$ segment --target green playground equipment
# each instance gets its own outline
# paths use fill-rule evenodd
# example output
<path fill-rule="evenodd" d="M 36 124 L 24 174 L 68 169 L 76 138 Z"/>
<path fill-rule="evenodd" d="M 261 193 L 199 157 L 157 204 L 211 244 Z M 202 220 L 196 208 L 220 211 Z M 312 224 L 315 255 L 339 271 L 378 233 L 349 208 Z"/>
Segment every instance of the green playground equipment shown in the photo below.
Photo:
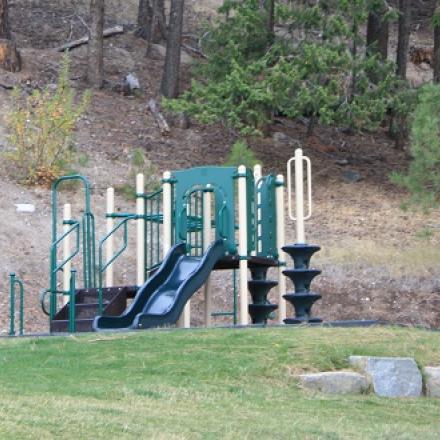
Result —
<path fill-rule="evenodd" d="M 10 273 L 10 302 L 9 325 L 9 336 L 15 336 L 16 334 L 15 326 L 16 294 L 16 289 L 18 285 L 19 291 L 19 336 L 24 336 L 24 284 L 22 280 L 17 277 L 15 273 Z"/>
<path fill-rule="evenodd" d="M 187 256 L 202 257 L 212 241 L 222 240 L 224 244 L 224 256 L 215 265 L 214 270 L 233 270 L 232 311 L 210 311 L 210 305 L 205 308 L 205 323 L 210 326 L 211 318 L 219 316 L 231 316 L 234 324 L 247 325 L 249 313 L 253 313 L 248 306 L 248 270 L 261 281 L 265 281 L 267 269 L 271 267 L 282 267 L 285 262 L 279 260 L 281 245 L 279 238 L 284 239 L 284 215 L 280 216 L 277 210 L 277 203 L 283 205 L 284 183 L 282 176 L 269 175 L 261 177 L 261 166 L 254 169 L 212 166 L 165 172 L 160 190 L 150 193 L 144 193 L 143 175 L 137 176 L 135 212 L 115 212 L 113 188 L 107 189 L 106 232 L 102 238 L 96 240 L 95 221 L 91 206 L 91 187 L 86 177 L 78 175 L 62 177 L 52 184 L 52 240 L 50 248 L 49 288 L 42 293 L 42 308 L 48 313 L 52 332 L 90 330 L 95 315 L 115 315 L 123 312 L 129 299 L 134 297 L 138 288 L 158 270 L 168 251 L 174 244 L 185 243 Z M 129 226 L 132 222 L 136 225 L 136 281 L 129 286 L 114 286 L 114 265 L 129 246 Z M 79 218 L 72 218 L 70 205 L 65 205 L 63 218 L 60 217 L 59 192 L 63 182 L 81 182 L 83 194 L 83 207 Z M 251 316 L 253 323 L 265 323 L 274 307 L 270 304 L 270 313 L 265 314 L 263 306 L 269 302 L 260 296 L 258 317 Z M 205 287 L 205 300 L 210 304 L 213 290 L 207 280 Z M 181 321 L 183 326 L 190 326 L 189 304 Z M 116 251 L 113 242 L 118 234 L 123 240 Z M 280 301 L 285 292 L 282 287 L 279 292 Z"/>

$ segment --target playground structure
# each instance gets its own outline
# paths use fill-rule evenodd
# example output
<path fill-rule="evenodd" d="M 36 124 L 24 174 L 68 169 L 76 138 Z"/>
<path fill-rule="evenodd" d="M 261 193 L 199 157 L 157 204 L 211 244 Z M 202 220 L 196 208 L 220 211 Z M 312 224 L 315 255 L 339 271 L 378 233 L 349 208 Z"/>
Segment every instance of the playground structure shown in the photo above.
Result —
<path fill-rule="evenodd" d="M 177 324 L 188 329 L 191 324 L 191 297 L 202 285 L 204 290 L 204 325 L 210 327 L 215 316 L 231 316 L 233 325 L 266 324 L 270 318 L 282 325 L 321 321 L 311 316 L 312 305 L 321 295 L 309 291 L 311 282 L 321 272 L 309 268 L 310 258 L 320 247 L 306 244 L 304 223 L 312 214 L 311 162 L 298 148 L 287 167 L 288 214 L 296 223 L 297 242 L 293 245 L 285 244 L 285 181 L 282 175 L 263 175 L 259 164 L 252 171 L 243 167 L 201 167 L 163 173 L 162 188 L 152 193 L 144 192 L 144 176 L 139 174 L 136 179 L 136 211 L 132 213 L 115 212 L 114 189 L 109 187 L 106 194 L 106 234 L 100 240 L 96 239 L 94 215 L 92 211 L 90 185 L 86 178 L 78 175 L 60 177 L 52 186 L 52 239 L 50 249 L 49 288 L 42 293 L 42 308 L 49 316 L 51 333 L 115 329 L 137 329 Z M 128 247 L 128 224 L 136 222 L 136 280 L 132 285 L 114 286 L 114 264 Z M 210 274 L 212 270 L 233 270 L 232 311 L 212 311 L 213 291 Z M 69 181 L 78 181 L 83 185 L 84 203 L 81 217 L 74 220 L 70 204 L 64 205 L 60 219 L 58 202 L 60 184 Z M 15 333 L 14 321 L 15 287 L 20 286 L 20 334 L 23 334 L 23 283 L 15 276 L 11 280 L 11 335 Z M 278 285 L 277 304 L 269 303 L 268 293 Z M 307 215 L 304 215 L 304 165 L 307 179 Z M 267 274 L 270 267 L 277 268 L 277 280 L 267 280 Z M 286 276 L 291 279 L 296 290 L 292 293 L 286 293 Z M 293 258 L 294 269 L 286 269 L 285 252 Z M 295 317 L 287 318 L 287 301 L 294 307 Z M 115 237 L 122 234 L 122 244 L 115 252 Z"/>

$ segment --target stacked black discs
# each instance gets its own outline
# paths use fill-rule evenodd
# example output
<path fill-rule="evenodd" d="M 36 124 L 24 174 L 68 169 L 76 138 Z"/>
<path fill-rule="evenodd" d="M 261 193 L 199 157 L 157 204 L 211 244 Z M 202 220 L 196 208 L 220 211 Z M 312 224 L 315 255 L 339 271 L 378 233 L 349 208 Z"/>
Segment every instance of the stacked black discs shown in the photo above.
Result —
<path fill-rule="evenodd" d="M 322 272 L 320 270 L 310 269 L 310 260 L 314 253 L 320 250 L 320 247 L 316 245 L 301 244 L 287 245 L 281 249 L 293 258 L 294 265 L 294 269 L 287 269 L 283 271 L 284 275 L 291 279 L 294 285 L 294 291 L 283 296 L 294 307 L 295 313 L 295 318 L 288 318 L 283 321 L 287 324 L 316 323 L 322 322 L 321 318 L 312 317 L 311 310 L 314 303 L 321 298 L 320 294 L 310 291 L 310 285 L 314 278 Z"/>
<path fill-rule="evenodd" d="M 277 305 L 269 302 L 267 296 L 271 289 L 279 284 L 275 281 L 267 280 L 267 267 L 257 267 L 251 269 L 252 280 L 248 281 L 248 286 L 252 299 L 253 304 L 249 304 L 249 312 L 253 324 L 266 324 L 271 315 L 278 307 Z"/>

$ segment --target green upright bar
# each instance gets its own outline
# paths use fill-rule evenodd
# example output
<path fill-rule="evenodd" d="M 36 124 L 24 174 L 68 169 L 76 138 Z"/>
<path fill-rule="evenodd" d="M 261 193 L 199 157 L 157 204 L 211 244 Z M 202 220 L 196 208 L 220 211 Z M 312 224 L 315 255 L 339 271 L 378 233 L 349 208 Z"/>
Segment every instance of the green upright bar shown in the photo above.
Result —
<path fill-rule="evenodd" d="M 70 298 L 69 305 L 69 333 L 75 333 L 76 329 L 75 316 L 76 301 L 75 301 L 76 279 L 76 270 L 72 268 L 71 272 L 70 285 L 69 294 Z"/>
<path fill-rule="evenodd" d="M 10 277 L 10 323 L 9 336 L 15 336 L 15 280 L 16 276 L 14 272 L 9 275 Z"/>

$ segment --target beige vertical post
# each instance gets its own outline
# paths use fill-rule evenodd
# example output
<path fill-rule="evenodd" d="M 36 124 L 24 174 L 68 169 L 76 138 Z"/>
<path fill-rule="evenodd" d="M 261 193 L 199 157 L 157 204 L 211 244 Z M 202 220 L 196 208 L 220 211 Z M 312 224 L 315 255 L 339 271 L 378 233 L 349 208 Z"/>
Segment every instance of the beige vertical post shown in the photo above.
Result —
<path fill-rule="evenodd" d="M 311 163 L 309 158 L 303 155 L 302 148 L 295 149 L 295 156 L 289 160 L 287 165 L 288 189 L 288 210 L 290 218 L 296 222 L 296 232 L 297 238 L 296 242 L 299 244 L 305 244 L 305 229 L 304 225 L 306 220 L 310 219 L 312 214 L 312 192 L 311 169 Z M 307 188 L 308 210 L 307 216 L 304 215 L 304 163 L 306 164 L 307 172 Z M 295 171 L 295 215 L 293 215 L 292 208 L 292 176 L 291 165 L 294 161 Z"/>
<path fill-rule="evenodd" d="M 203 241 L 204 247 L 203 251 L 206 252 L 211 242 L 211 236 L 212 232 L 211 227 L 211 220 L 212 212 L 211 207 L 212 193 L 209 191 L 205 191 L 203 194 Z M 212 300 L 211 279 L 210 275 L 205 282 L 204 291 L 204 298 L 205 302 L 204 315 L 205 326 L 207 327 L 211 326 L 211 306 Z"/>
<path fill-rule="evenodd" d="M 68 263 L 66 263 L 63 269 L 63 291 L 68 292 L 70 288 L 70 283 L 71 271 L 72 265 L 70 260 Z M 71 234 L 70 234 L 64 238 L 63 243 L 63 261 L 69 257 L 71 250 Z M 65 204 L 63 208 L 63 221 L 69 221 L 72 219 L 71 208 L 71 204 Z M 63 295 L 62 300 L 63 306 L 69 302 L 69 295 Z M 71 225 L 67 224 L 63 224 L 63 233 L 66 233 L 70 229 Z"/>
<path fill-rule="evenodd" d="M 278 270 L 278 302 L 279 306 L 278 311 L 278 319 L 280 324 L 282 324 L 286 318 L 286 302 L 283 297 L 286 293 L 286 278 L 282 273 L 285 267 L 286 259 L 285 254 L 282 249 L 285 244 L 285 217 L 284 194 L 284 177 L 278 174 L 276 182 L 276 215 L 277 221 L 276 225 L 277 231 L 277 244 L 279 265 Z"/>
<path fill-rule="evenodd" d="M 140 218 L 136 220 L 137 224 L 137 285 L 140 286 L 144 284 L 145 280 L 145 239 L 144 218 Z M 139 173 L 136 177 L 136 192 L 137 196 L 136 203 L 136 214 L 140 216 L 144 216 L 145 212 L 144 198 L 142 196 L 144 193 L 144 175 Z"/>
<path fill-rule="evenodd" d="M 108 188 L 106 195 L 106 214 L 113 214 L 115 209 L 114 200 L 114 188 Z M 114 275 L 113 264 L 107 267 L 105 275 L 105 287 L 112 287 L 114 284 Z M 106 245 L 106 263 L 111 259 L 113 255 L 114 243 L 114 239 L 113 235 L 107 238 Z M 111 232 L 114 226 L 114 219 L 107 216 L 106 223 L 106 230 L 107 234 Z"/>
<path fill-rule="evenodd" d="M 171 173 L 167 171 L 163 173 L 163 181 L 164 179 L 163 188 L 163 254 L 164 258 L 170 249 L 172 245 L 172 185 L 170 181 L 171 177 Z"/>
<path fill-rule="evenodd" d="M 262 166 L 259 164 L 258 164 L 254 166 L 254 179 L 256 185 L 261 178 L 262 176 Z"/>
<path fill-rule="evenodd" d="M 240 259 L 239 263 L 240 283 L 240 325 L 248 325 L 248 268 L 247 253 L 248 249 L 247 236 L 247 204 L 246 181 L 246 167 L 242 165 L 243 166 L 238 167 L 238 205 L 239 237 L 239 255 Z"/>

